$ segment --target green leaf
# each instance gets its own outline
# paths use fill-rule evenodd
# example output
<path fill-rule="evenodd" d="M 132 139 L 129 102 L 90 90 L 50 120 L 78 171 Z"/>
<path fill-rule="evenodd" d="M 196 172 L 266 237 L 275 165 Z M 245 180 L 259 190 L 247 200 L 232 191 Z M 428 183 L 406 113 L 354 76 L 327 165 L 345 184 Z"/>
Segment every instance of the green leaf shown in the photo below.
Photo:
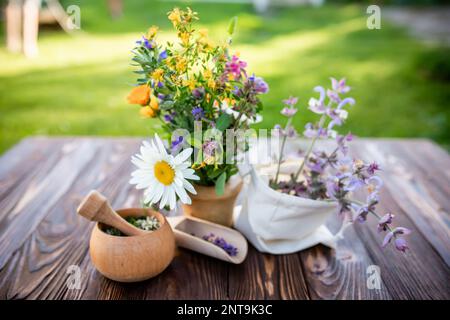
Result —
<path fill-rule="evenodd" d="M 234 16 L 230 21 L 228 28 L 228 33 L 231 37 L 233 35 L 236 29 L 237 21 L 238 20 L 237 16 Z"/>
<path fill-rule="evenodd" d="M 174 103 L 174 102 L 170 100 L 167 100 L 163 102 L 160 106 L 161 109 L 163 110 L 167 110 L 172 108 Z"/>
<path fill-rule="evenodd" d="M 208 177 L 211 179 L 214 179 L 218 177 L 222 172 L 219 170 L 215 170 L 213 166 L 209 166 L 212 168 L 206 173 L 208 173 Z"/>
<path fill-rule="evenodd" d="M 223 131 L 228 128 L 231 123 L 232 119 L 231 115 L 224 113 L 222 113 L 219 117 L 216 122 L 216 127 L 218 130 Z"/>
<path fill-rule="evenodd" d="M 227 177 L 226 172 L 223 172 L 216 181 L 215 184 L 215 191 L 218 196 L 220 196 L 224 194 L 224 193 L 226 178 Z"/>

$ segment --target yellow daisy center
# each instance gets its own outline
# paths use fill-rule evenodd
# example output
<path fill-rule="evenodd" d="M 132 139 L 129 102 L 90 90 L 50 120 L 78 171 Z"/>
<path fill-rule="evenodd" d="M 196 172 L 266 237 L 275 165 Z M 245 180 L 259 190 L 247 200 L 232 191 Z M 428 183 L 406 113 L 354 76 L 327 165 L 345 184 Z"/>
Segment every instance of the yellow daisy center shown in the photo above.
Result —
<path fill-rule="evenodd" d="M 154 166 L 154 173 L 157 180 L 161 183 L 167 186 L 173 183 L 175 176 L 175 172 L 173 168 L 165 161 L 158 161 Z"/>

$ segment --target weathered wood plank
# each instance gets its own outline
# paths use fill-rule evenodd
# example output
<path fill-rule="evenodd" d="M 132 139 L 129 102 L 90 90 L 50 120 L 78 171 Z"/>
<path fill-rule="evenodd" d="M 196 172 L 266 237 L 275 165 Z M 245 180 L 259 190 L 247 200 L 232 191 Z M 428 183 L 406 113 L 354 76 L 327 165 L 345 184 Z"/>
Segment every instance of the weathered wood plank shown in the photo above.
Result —
<path fill-rule="evenodd" d="M 406 255 L 399 254 L 394 248 L 390 247 L 383 250 L 380 246 L 382 240 L 376 230 L 377 220 L 371 219 L 364 225 L 355 225 L 355 229 L 376 265 L 380 266 L 382 278 L 387 285 L 389 292 L 394 299 L 448 299 L 450 295 L 448 288 L 449 269 L 439 250 L 440 245 L 448 246 L 448 238 L 439 239 L 426 234 L 428 232 L 440 232 L 445 233 L 449 231 L 438 223 L 438 214 L 434 213 L 430 221 L 421 219 L 429 213 L 424 212 L 422 204 L 418 203 L 414 197 L 420 198 L 422 202 L 426 202 L 426 197 L 421 198 L 420 193 L 412 193 L 415 189 L 405 184 L 406 179 L 405 173 L 409 171 L 408 158 L 396 159 L 396 162 L 384 163 L 379 154 L 380 150 L 387 151 L 386 143 L 371 142 L 358 143 L 355 154 L 361 158 L 370 157 L 381 163 L 384 169 L 381 174 L 386 186 L 381 191 L 381 202 L 378 207 L 379 213 L 390 212 L 395 213 L 395 224 L 412 229 L 414 233 L 408 239 L 411 249 Z M 419 223 L 428 224 L 424 226 Z"/>
<path fill-rule="evenodd" d="M 14 210 L 14 206 L 18 203 L 29 186 L 43 178 L 56 164 L 62 155 L 62 151 L 59 145 L 52 143 L 48 140 L 36 138 L 36 139 L 29 138 L 21 141 L 17 147 L 7 152 L 4 156 L 0 158 L 0 234 L 5 226 L 5 221 L 8 221 L 8 217 Z"/>
<path fill-rule="evenodd" d="M 450 293 L 448 285 L 449 275 L 449 270 L 445 263 L 433 249 L 432 245 L 416 230 L 404 212 L 398 207 L 393 199 L 389 197 L 389 192 L 383 191 L 381 195 L 385 202 L 379 206 L 380 212 L 388 211 L 396 213 L 396 224 L 404 226 L 413 229 L 414 233 L 408 237 L 408 240 L 411 250 L 404 255 L 395 250 L 392 246 L 382 249 L 380 236 L 376 231 L 376 221 L 369 221 L 364 225 L 355 225 L 356 231 L 367 249 L 370 253 L 374 263 L 380 267 L 381 275 L 384 283 L 388 284 L 387 288 L 393 299 L 449 299 Z"/>
<path fill-rule="evenodd" d="M 408 163 L 414 173 L 414 178 L 422 184 L 424 190 L 422 193 L 423 197 L 427 197 L 427 201 L 440 213 L 444 215 L 443 219 L 448 219 L 450 215 L 450 197 L 448 196 L 450 193 L 450 178 L 445 174 L 446 168 L 442 168 L 439 163 L 421 155 L 423 154 L 416 151 L 416 145 L 409 143 L 399 144 L 393 149 L 389 147 L 389 151 L 399 157 L 406 156 L 408 159 Z M 450 169 L 450 160 L 448 166 Z"/>
<path fill-rule="evenodd" d="M 10 219 L 6 226 L 2 224 L 3 229 L 0 235 L 0 268 L 2 268 L 12 253 L 19 248 L 53 207 L 70 188 L 72 184 L 76 181 L 80 171 L 84 170 L 91 162 L 94 158 L 96 151 L 102 146 L 97 142 L 83 141 L 79 145 L 75 145 L 62 156 L 60 161 L 48 171 L 45 175 L 41 176 L 30 184 L 14 207 L 10 214 L 15 219 Z"/>
<path fill-rule="evenodd" d="M 305 271 L 308 288 L 312 299 L 324 299 L 328 300 L 333 299 L 345 300 L 368 299 L 372 300 L 379 299 L 392 299 L 387 289 L 387 284 L 380 278 L 380 288 L 367 287 L 367 284 L 369 267 L 375 264 L 351 225 L 345 229 L 343 239 L 338 240 L 336 251 L 321 245 L 303 251 L 299 253 Z M 335 216 L 330 219 L 328 224 L 329 228 L 335 233 L 339 230 L 342 223 L 339 217 Z"/>
<path fill-rule="evenodd" d="M 144 291 L 144 299 L 227 299 L 228 273 L 228 263 L 216 259 L 212 259 L 200 254 L 179 248 L 176 257 L 168 269 L 166 269 L 162 275 L 150 280 Z"/>
<path fill-rule="evenodd" d="M 309 299 L 302 268 L 297 254 L 275 256 L 268 254 L 263 254 L 256 251 L 256 249 L 249 245 L 249 251 L 247 259 L 240 265 L 230 265 L 229 274 L 229 299 Z"/>
<path fill-rule="evenodd" d="M 409 159 L 408 154 L 404 153 L 399 154 L 401 148 L 399 144 L 394 142 L 381 144 L 374 142 L 358 143 L 358 153 L 361 158 L 372 159 L 380 164 L 383 169 L 381 175 L 385 181 L 385 185 L 389 190 L 391 195 L 413 222 L 415 226 L 440 254 L 448 266 L 450 266 L 450 244 L 449 231 L 450 221 L 448 213 L 443 212 L 443 208 L 435 201 L 429 192 L 423 178 L 411 163 Z M 416 143 L 414 148 L 420 149 L 424 143 Z"/>
<path fill-rule="evenodd" d="M 96 161 L 90 165 L 91 170 L 80 171 L 76 181 L 66 194 L 62 194 L 60 199 L 38 225 L 36 229 L 26 241 L 24 247 L 30 247 L 30 250 L 21 249 L 22 256 L 14 268 L 20 275 L 22 282 L 15 287 L 9 288 L 6 294 L 10 297 L 25 298 L 37 298 L 58 297 L 58 291 L 61 287 L 65 288 L 66 271 L 68 266 L 73 264 L 77 265 L 87 253 L 89 235 L 91 227 L 88 222 L 76 215 L 75 210 L 83 195 L 87 193 L 92 187 L 98 186 L 107 176 L 110 181 L 110 186 L 116 185 L 116 190 L 127 191 L 123 186 L 126 182 L 126 177 L 120 175 L 120 180 L 113 175 L 117 173 L 111 168 L 111 164 L 117 162 L 117 152 L 123 153 L 122 149 L 112 153 L 112 142 L 105 143 L 102 148 L 103 152 L 97 154 Z M 128 151 L 122 157 L 120 163 L 129 165 Z M 47 285 L 51 281 L 50 290 L 42 291 Z"/>

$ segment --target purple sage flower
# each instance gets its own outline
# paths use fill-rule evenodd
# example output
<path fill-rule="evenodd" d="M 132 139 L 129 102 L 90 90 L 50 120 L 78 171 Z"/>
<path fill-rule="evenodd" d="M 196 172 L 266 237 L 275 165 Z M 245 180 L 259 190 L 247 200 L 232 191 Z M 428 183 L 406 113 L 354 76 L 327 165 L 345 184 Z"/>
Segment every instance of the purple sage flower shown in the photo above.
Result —
<path fill-rule="evenodd" d="M 329 98 L 331 100 L 336 103 L 339 103 L 341 100 L 338 93 L 332 90 L 327 89 L 329 90 L 327 90 L 327 95 Z"/>
<path fill-rule="evenodd" d="M 360 188 L 365 185 L 364 181 L 361 179 L 355 176 L 352 176 L 347 182 L 345 188 L 346 191 L 354 191 Z"/>
<path fill-rule="evenodd" d="M 194 107 L 192 110 L 192 115 L 193 115 L 195 120 L 199 121 L 200 120 L 204 117 L 204 110 L 200 107 Z"/>
<path fill-rule="evenodd" d="M 203 236 L 202 239 L 206 241 L 210 242 L 219 247 L 223 249 L 228 255 L 232 256 L 236 256 L 238 253 L 238 249 L 231 244 L 227 242 L 224 238 L 215 236 L 212 232 L 210 234 Z"/>
<path fill-rule="evenodd" d="M 395 238 L 395 246 L 397 250 L 404 252 L 408 248 L 405 240 L 396 236 L 401 235 L 407 235 L 411 233 L 411 230 L 408 229 L 403 227 L 397 227 L 392 231 L 387 233 L 383 241 L 382 246 L 384 248 L 391 242 L 392 238 Z M 403 240 L 398 240 L 401 239 Z"/>
<path fill-rule="evenodd" d="M 382 216 L 378 223 L 378 232 L 387 231 L 388 229 L 388 225 L 392 223 L 394 217 L 395 216 L 390 213 L 388 213 L 383 216 L 383 218 Z"/>
<path fill-rule="evenodd" d="M 210 157 L 214 157 L 217 149 L 219 148 L 219 143 L 216 141 L 212 140 L 210 141 L 206 141 L 203 145 L 203 150 L 206 156 Z"/>
<path fill-rule="evenodd" d="M 406 252 L 407 248 L 408 250 L 409 248 L 405 239 L 403 238 L 396 238 L 394 242 L 395 246 L 396 249 L 403 252 Z"/>
<path fill-rule="evenodd" d="M 165 114 L 164 116 L 164 120 L 169 123 L 173 121 L 174 118 L 173 117 L 171 114 Z"/>
<path fill-rule="evenodd" d="M 143 36 L 142 35 L 142 40 L 140 41 L 136 41 L 137 44 L 142 45 L 142 44 L 148 49 L 153 49 L 155 45 L 153 40 L 150 40 Z"/>
<path fill-rule="evenodd" d="M 296 97 L 291 96 L 287 99 L 283 100 L 283 103 L 288 106 L 292 107 L 296 105 L 298 101 L 298 98 Z"/>
<path fill-rule="evenodd" d="M 268 93 L 269 89 L 269 87 L 267 83 L 260 77 L 256 77 L 254 80 L 254 88 L 256 93 L 259 94 L 264 94 Z"/>
<path fill-rule="evenodd" d="M 328 133 L 326 128 L 315 128 L 313 124 L 311 123 L 307 123 L 305 126 L 305 131 L 304 129 L 303 135 L 308 138 L 313 138 L 317 136 L 319 138 L 326 138 L 328 134 Z"/>
<path fill-rule="evenodd" d="M 167 51 L 165 50 L 163 51 L 159 54 L 158 60 L 160 61 L 166 59 L 168 56 Z"/>
<path fill-rule="evenodd" d="M 282 109 L 281 114 L 287 117 L 292 117 L 297 113 L 298 109 L 296 108 L 288 107 L 286 107 Z"/>
<path fill-rule="evenodd" d="M 350 133 L 346 135 L 337 135 L 336 137 L 337 149 L 342 152 L 342 153 L 344 156 L 346 155 L 348 151 L 348 147 L 346 144 L 346 142 L 352 141 L 353 137 L 351 133 Z"/>
<path fill-rule="evenodd" d="M 322 114 L 326 112 L 326 107 L 324 103 L 325 97 L 325 90 L 322 86 L 318 86 L 314 88 L 314 91 L 318 92 L 320 95 L 320 99 L 310 98 L 308 105 L 308 108 L 313 112 L 318 114 Z"/>
<path fill-rule="evenodd" d="M 297 132 L 294 127 L 290 126 L 289 126 L 286 131 L 286 133 L 287 137 L 292 138 L 296 137 L 297 136 Z"/>
<path fill-rule="evenodd" d="M 195 88 L 192 92 L 192 96 L 193 95 L 195 99 L 199 100 L 203 98 L 205 94 L 205 89 L 202 87 L 197 87 L 199 88 Z"/>
<path fill-rule="evenodd" d="M 380 170 L 380 168 L 378 164 L 374 162 L 370 164 L 367 168 L 367 172 L 371 175 L 375 174 L 376 171 Z"/>
<path fill-rule="evenodd" d="M 234 86 L 234 89 L 232 90 L 233 94 L 239 97 L 243 94 L 242 93 L 239 87 L 240 86 Z"/>
<path fill-rule="evenodd" d="M 173 140 L 171 145 L 172 151 L 174 151 L 178 150 L 181 146 L 182 143 L 184 139 L 183 136 L 179 136 L 174 139 L 176 140 Z"/>
<path fill-rule="evenodd" d="M 342 100 L 338 105 L 337 109 L 340 110 L 346 105 L 348 104 L 352 106 L 355 104 L 355 100 L 352 98 L 346 98 Z"/>
<path fill-rule="evenodd" d="M 334 78 L 331 78 L 333 92 L 334 91 L 338 93 L 345 93 L 349 92 L 351 88 L 350 87 L 346 85 L 346 80 L 347 79 L 343 78 L 340 80 L 339 81 Z"/>
<path fill-rule="evenodd" d="M 336 195 L 339 193 L 340 189 L 339 185 L 336 178 L 335 180 L 333 176 L 332 178 L 328 179 L 326 183 L 327 196 L 331 199 L 336 200 L 338 200 L 337 199 Z"/>

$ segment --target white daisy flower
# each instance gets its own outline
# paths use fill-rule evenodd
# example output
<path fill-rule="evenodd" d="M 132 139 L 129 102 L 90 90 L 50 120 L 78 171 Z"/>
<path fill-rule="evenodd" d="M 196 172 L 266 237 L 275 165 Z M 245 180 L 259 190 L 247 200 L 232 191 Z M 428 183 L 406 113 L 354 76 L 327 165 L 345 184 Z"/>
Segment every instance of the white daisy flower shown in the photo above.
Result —
<path fill-rule="evenodd" d="M 130 184 L 135 184 L 137 189 L 144 189 L 144 203 L 151 205 L 159 202 L 159 208 L 161 209 L 168 205 L 172 211 L 176 207 L 177 195 L 183 204 L 191 204 L 191 200 L 186 190 L 193 194 L 196 194 L 194 187 L 188 180 L 199 180 L 199 177 L 194 174 L 194 170 L 190 168 L 190 157 L 193 151 L 192 148 L 185 149 L 176 156 L 168 154 L 159 136 L 155 134 L 155 138 L 150 143 L 144 140 L 139 153 L 132 157 L 132 163 L 138 167 L 137 171 L 132 172 L 131 177 Z"/>

